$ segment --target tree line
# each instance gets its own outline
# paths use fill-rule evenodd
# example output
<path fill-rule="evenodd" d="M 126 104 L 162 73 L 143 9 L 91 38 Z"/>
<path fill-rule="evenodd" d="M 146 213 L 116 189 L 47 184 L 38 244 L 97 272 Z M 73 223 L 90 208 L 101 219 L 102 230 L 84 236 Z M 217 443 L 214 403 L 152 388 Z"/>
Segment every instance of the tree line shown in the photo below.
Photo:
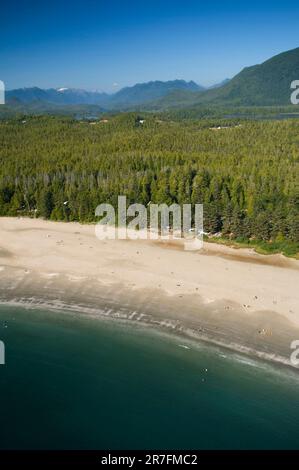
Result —
<path fill-rule="evenodd" d="M 29 117 L 0 121 L 0 215 L 18 216 L 23 215 L 39 216 L 55 220 L 90 222 L 95 221 L 95 209 L 98 204 L 108 202 L 117 205 L 117 195 L 126 195 L 128 203 L 179 203 L 204 203 L 204 228 L 206 232 L 215 233 L 221 232 L 222 236 L 238 240 L 256 240 L 279 243 L 289 242 L 298 248 L 299 236 L 299 170 L 299 120 L 266 121 L 206 120 L 174 120 L 147 114 L 144 121 L 135 113 L 124 113 L 96 122 L 88 122 L 52 116 Z"/>

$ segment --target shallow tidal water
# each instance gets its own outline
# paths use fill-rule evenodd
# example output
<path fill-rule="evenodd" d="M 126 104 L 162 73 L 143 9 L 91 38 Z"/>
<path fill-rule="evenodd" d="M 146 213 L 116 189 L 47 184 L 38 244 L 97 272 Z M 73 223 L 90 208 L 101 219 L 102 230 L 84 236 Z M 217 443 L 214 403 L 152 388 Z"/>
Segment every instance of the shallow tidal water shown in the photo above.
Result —
<path fill-rule="evenodd" d="M 0 366 L 0 449 L 139 449 L 299 449 L 299 372 L 253 360 L 206 344 L 199 344 L 138 327 L 94 319 L 76 314 L 0 306 L 0 340 L 5 342 L 6 364 Z"/>

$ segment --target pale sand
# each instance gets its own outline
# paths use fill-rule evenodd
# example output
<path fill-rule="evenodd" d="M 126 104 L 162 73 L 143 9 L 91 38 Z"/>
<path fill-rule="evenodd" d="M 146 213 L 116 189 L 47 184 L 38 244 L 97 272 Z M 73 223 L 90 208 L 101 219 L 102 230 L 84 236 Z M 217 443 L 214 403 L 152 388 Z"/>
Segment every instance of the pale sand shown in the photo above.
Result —
<path fill-rule="evenodd" d="M 6 301 L 38 303 L 96 314 L 100 313 L 164 326 L 182 333 L 225 344 L 248 353 L 253 352 L 287 362 L 290 352 L 290 341 L 299 338 L 299 262 L 276 255 L 271 257 L 259 255 L 248 250 L 239 250 L 215 244 L 205 244 L 203 250 L 196 252 L 186 252 L 179 243 L 171 246 L 159 242 L 139 240 L 111 240 L 101 241 L 96 238 L 94 225 L 52 222 L 35 219 L 0 218 L 0 301 Z"/>

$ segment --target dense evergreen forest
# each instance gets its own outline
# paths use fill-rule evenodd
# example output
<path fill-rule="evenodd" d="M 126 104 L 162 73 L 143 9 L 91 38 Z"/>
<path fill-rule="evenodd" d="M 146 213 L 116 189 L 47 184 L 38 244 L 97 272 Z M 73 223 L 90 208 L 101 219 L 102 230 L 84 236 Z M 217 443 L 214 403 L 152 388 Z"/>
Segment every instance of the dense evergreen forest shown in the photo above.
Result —
<path fill-rule="evenodd" d="M 282 121 L 190 120 L 174 120 L 148 115 L 142 124 L 136 112 L 109 117 L 107 122 L 85 122 L 68 118 L 45 116 L 4 120 L 0 122 L 0 215 L 18 216 L 23 215 L 39 216 L 56 220 L 90 222 L 95 220 L 94 212 L 97 205 L 103 202 L 110 202 L 116 206 L 118 195 L 126 195 L 129 203 L 137 202 L 147 205 L 150 201 L 158 203 L 204 203 L 204 228 L 206 232 L 221 233 L 223 237 L 250 243 L 259 241 L 265 245 L 279 247 L 288 254 L 294 254 L 299 251 L 299 121 L 295 119 Z"/>

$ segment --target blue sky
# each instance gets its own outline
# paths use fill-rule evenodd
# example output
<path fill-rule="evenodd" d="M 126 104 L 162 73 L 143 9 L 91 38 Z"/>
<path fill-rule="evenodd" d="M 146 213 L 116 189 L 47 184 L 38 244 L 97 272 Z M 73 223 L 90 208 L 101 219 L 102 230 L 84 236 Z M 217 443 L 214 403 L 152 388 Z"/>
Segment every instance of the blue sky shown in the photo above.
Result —
<path fill-rule="evenodd" d="M 204 85 L 214 84 L 237 73 L 245 66 L 259 63 L 276 54 L 299 46 L 298 27 L 299 1 L 256 1 L 246 2 L 234 0 L 213 1 L 189 0 L 143 0 L 136 1 L 100 0 L 56 1 L 11 0 L 1 5 L 0 50 L 0 79 L 5 82 L 7 89 L 26 86 L 53 87 L 71 87 L 112 92 L 124 86 L 152 80 L 169 80 L 178 78 L 195 81 Z"/>

